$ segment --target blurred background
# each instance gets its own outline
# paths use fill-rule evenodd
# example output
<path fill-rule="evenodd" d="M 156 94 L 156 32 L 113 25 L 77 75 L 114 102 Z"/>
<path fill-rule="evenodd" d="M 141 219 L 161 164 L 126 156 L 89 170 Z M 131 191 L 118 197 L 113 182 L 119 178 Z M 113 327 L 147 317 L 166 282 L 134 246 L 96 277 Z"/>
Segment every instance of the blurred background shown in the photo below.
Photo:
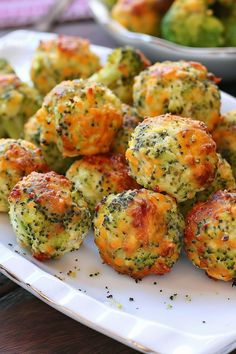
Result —
<path fill-rule="evenodd" d="M 104 45 L 104 41 L 107 46 L 114 47 L 115 43 L 103 29 L 99 28 L 99 30 L 93 19 L 92 14 L 89 8 L 89 0 L 5 0 L 0 0 L 0 34 L 1 36 L 8 33 L 13 30 L 23 29 L 31 29 L 47 31 L 71 35 L 77 35 L 87 38 L 95 44 Z"/>

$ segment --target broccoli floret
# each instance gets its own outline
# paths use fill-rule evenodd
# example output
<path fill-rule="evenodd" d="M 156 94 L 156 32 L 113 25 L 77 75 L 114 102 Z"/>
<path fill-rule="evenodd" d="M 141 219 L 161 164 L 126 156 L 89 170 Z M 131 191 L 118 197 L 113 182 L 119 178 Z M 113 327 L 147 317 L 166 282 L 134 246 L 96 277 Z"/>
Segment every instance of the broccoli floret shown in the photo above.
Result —
<path fill-rule="evenodd" d="M 116 49 L 110 54 L 104 67 L 99 71 L 90 77 L 90 81 L 98 82 L 103 84 L 112 90 L 123 102 L 128 103 L 132 103 L 132 89 L 135 76 L 145 69 L 150 63 L 148 59 L 138 50 L 131 47 L 123 47 Z"/>
<path fill-rule="evenodd" d="M 163 38 L 176 43 L 188 46 L 197 47 L 217 47 L 224 44 L 223 31 L 224 33 L 224 27 L 220 20 L 214 16 L 212 11 L 209 9 L 205 0 L 176 0 L 171 7 L 162 20 L 161 29 Z"/>

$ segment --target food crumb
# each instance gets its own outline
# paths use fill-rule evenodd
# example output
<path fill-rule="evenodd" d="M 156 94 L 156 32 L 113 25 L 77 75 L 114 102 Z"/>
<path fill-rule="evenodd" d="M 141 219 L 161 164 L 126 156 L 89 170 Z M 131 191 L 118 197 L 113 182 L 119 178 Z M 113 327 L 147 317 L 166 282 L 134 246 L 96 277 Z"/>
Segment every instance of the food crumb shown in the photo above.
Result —
<path fill-rule="evenodd" d="M 59 275 L 55 274 L 54 273 L 54 277 L 58 278 L 59 280 L 64 281 L 65 279 L 65 278 Z"/>
<path fill-rule="evenodd" d="M 89 276 L 92 277 L 97 276 L 101 273 L 100 272 L 96 272 L 94 273 L 90 273 Z"/>
<path fill-rule="evenodd" d="M 67 273 L 68 276 L 72 278 L 76 278 L 77 273 L 75 271 L 69 270 Z"/>
<path fill-rule="evenodd" d="M 135 279 L 135 283 L 138 283 L 142 281 L 142 279 Z"/>
<path fill-rule="evenodd" d="M 174 301 L 177 296 L 177 293 L 176 293 L 172 295 L 168 298 L 173 301 L 173 299 Z"/>
<path fill-rule="evenodd" d="M 169 304 L 167 305 L 167 309 L 172 309 L 173 307 L 173 305 Z"/>
<path fill-rule="evenodd" d="M 191 302 L 191 298 L 187 293 L 185 296 L 185 300 Z"/>

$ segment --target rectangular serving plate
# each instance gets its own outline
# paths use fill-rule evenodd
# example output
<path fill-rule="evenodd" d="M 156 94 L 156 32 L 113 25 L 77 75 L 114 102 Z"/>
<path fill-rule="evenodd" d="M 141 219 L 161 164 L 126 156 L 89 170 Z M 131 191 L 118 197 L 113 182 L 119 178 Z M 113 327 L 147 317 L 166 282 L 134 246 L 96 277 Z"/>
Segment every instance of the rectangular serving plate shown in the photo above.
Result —
<path fill-rule="evenodd" d="M 171 273 L 164 276 L 150 276 L 137 283 L 127 276 L 116 273 L 113 269 L 102 263 L 93 241 L 93 235 L 91 231 L 79 250 L 66 255 L 60 259 L 41 263 L 31 257 L 29 253 L 18 246 L 7 215 L 0 214 L 0 271 L 21 286 L 51 306 L 78 321 L 94 329 L 144 353 L 173 354 L 199 354 L 228 353 L 236 347 L 236 288 L 230 283 L 210 280 L 203 272 L 195 268 L 183 255 L 174 267 Z M 38 33 L 27 31 L 16 31 L 0 39 L 0 57 L 4 57 L 9 60 L 16 70 L 17 74 L 25 81 L 29 81 L 29 68 L 33 53 L 40 39 L 51 38 L 56 35 L 45 33 Z M 222 92 L 222 112 L 236 108 L 236 99 Z M 110 52 L 109 48 L 93 46 L 93 50 L 97 52 L 103 63 Z"/>

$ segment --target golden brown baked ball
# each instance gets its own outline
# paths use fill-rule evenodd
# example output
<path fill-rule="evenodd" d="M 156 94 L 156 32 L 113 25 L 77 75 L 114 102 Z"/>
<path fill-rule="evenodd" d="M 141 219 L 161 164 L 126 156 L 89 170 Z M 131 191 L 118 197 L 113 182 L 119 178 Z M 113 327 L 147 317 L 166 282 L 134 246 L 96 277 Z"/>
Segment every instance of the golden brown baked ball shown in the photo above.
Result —
<path fill-rule="evenodd" d="M 138 112 L 141 116 L 146 116 L 151 117 L 166 113 L 176 114 L 185 117 L 190 117 L 204 122 L 211 131 L 219 120 L 220 114 L 220 108 L 221 102 L 219 89 L 215 82 L 218 80 L 208 73 L 206 68 L 202 64 L 195 62 L 180 61 L 176 62 L 165 61 L 161 63 L 157 62 L 136 76 L 133 91 L 134 106 L 137 108 Z"/>
<path fill-rule="evenodd" d="M 103 197 L 113 193 L 119 193 L 125 190 L 138 188 L 139 187 L 135 180 L 128 175 L 128 168 L 125 159 L 122 155 L 108 154 L 106 155 L 101 155 L 87 156 L 74 162 L 66 173 L 67 178 L 72 181 L 76 189 L 78 189 L 83 195 L 91 210 L 94 210 L 95 206 L 100 202 Z"/>
<path fill-rule="evenodd" d="M 40 124 L 42 124 L 42 139 L 55 142 L 62 155 L 70 157 L 81 155 L 91 155 L 108 152 L 113 139 L 122 124 L 123 120 L 120 100 L 107 88 L 101 84 L 84 80 L 75 80 L 73 81 L 65 81 L 56 86 L 45 98 L 40 114 Z"/>
<path fill-rule="evenodd" d="M 196 193 L 204 189 L 211 184 L 215 177 L 218 159 L 216 152 L 216 145 L 203 122 L 177 116 L 168 114 L 160 116 L 146 119 L 136 127 L 129 143 L 129 147 L 126 153 L 126 157 L 130 166 L 131 174 L 139 184 L 146 188 L 167 193 L 176 198 L 178 202 L 193 198 Z"/>
<path fill-rule="evenodd" d="M 79 37 L 73 37 L 60 35 L 54 39 L 40 41 L 39 45 L 34 55 L 31 68 L 31 78 L 36 88 L 44 95 L 48 93 L 51 89 L 62 81 L 66 80 L 82 78 L 87 78 L 95 72 L 100 69 L 99 57 L 91 51 L 89 42 L 86 40 Z"/>
<path fill-rule="evenodd" d="M 236 236 L 235 232 L 236 228 L 236 190 L 228 191 L 224 191 L 219 191 L 212 195 L 208 201 L 200 203 L 197 203 L 189 213 L 186 222 L 186 227 L 184 239 L 186 252 L 190 260 L 198 267 L 204 270 L 210 277 L 226 281 L 236 278 Z"/>
<path fill-rule="evenodd" d="M 212 134 L 215 141 L 217 145 L 217 149 L 221 154 L 231 165 L 235 179 L 236 177 L 236 109 L 224 114 L 215 128 Z"/>
<path fill-rule="evenodd" d="M 19 244 L 24 247 L 29 247 L 34 257 L 41 261 L 61 256 L 66 253 L 75 250 L 79 248 L 91 225 L 91 217 L 86 203 L 79 192 L 73 189 L 71 182 L 65 177 L 54 172 L 51 172 L 43 174 L 34 172 L 29 175 L 18 182 L 12 191 L 9 198 L 10 208 L 10 219 Z"/>
<path fill-rule="evenodd" d="M 130 31 L 148 34 L 154 35 L 158 35 L 160 31 L 160 14 L 157 10 L 157 0 L 118 0 L 118 1 L 113 8 L 111 14 L 113 18 Z"/>
<path fill-rule="evenodd" d="M 0 212 L 8 212 L 8 197 L 11 190 L 18 181 L 23 177 L 29 174 L 34 171 L 40 172 L 44 172 L 48 171 L 48 168 L 43 157 L 41 150 L 33 144 L 29 142 L 24 140 L 4 139 L 0 139 Z"/>
<path fill-rule="evenodd" d="M 138 190 L 131 190 L 118 194 L 111 194 L 105 198 L 98 204 L 94 220 L 95 234 L 95 242 L 98 248 L 103 261 L 112 267 L 117 271 L 131 276 L 135 278 L 142 278 L 147 275 L 152 274 L 161 275 L 170 272 L 172 267 L 179 257 L 181 246 L 181 239 L 184 227 L 184 222 L 182 217 L 177 208 L 176 202 L 170 196 L 143 189 Z"/>

